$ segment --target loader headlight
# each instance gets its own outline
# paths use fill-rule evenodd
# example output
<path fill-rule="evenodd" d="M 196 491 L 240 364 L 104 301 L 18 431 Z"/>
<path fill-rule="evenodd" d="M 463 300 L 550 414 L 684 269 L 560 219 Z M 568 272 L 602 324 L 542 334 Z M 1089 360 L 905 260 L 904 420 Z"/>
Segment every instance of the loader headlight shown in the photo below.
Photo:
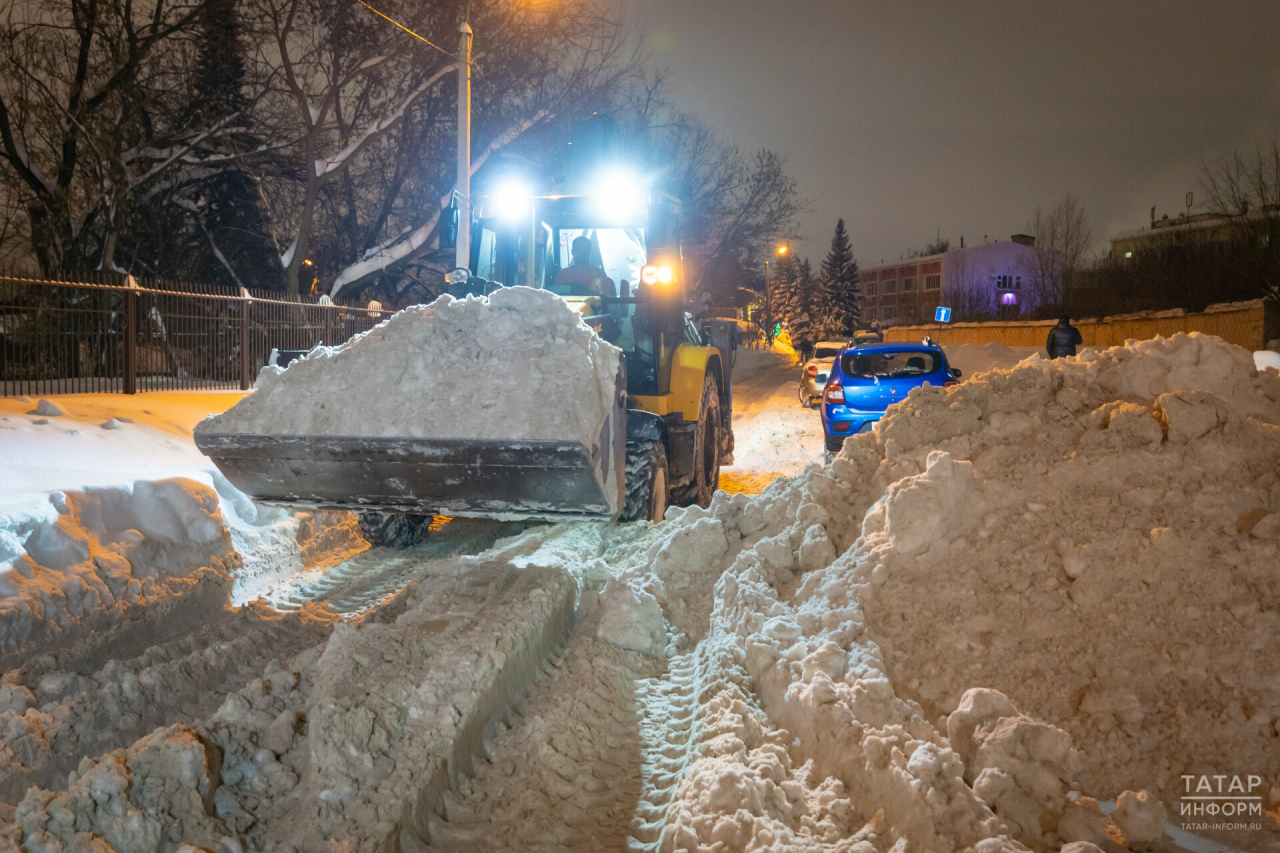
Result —
<path fill-rule="evenodd" d="M 659 283 L 664 284 L 669 284 L 674 280 L 674 275 L 670 266 L 656 266 L 650 265 L 643 268 L 641 272 L 641 280 L 646 284 L 651 286 Z"/>
<path fill-rule="evenodd" d="M 527 217 L 531 214 L 533 194 L 526 185 L 514 181 L 499 185 L 492 194 L 490 200 L 491 214 L 501 219 L 514 220 Z"/>
<path fill-rule="evenodd" d="M 625 170 L 616 169 L 606 172 L 597 179 L 594 194 L 597 213 L 609 219 L 625 219 L 643 213 L 647 201 L 643 182 Z"/>

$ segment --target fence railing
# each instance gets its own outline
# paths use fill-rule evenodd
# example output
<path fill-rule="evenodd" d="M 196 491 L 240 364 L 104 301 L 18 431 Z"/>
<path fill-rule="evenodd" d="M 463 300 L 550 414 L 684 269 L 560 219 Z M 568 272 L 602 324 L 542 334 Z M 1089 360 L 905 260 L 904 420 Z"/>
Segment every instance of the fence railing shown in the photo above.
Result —
<path fill-rule="evenodd" d="M 240 293 L 187 292 L 126 284 L 106 284 L 0 277 L 0 396 L 98 392 L 133 393 L 158 390 L 248 389 L 273 349 L 305 350 L 320 344 L 338 345 L 389 316 L 385 311 Z"/>
<path fill-rule="evenodd" d="M 1081 333 L 1084 346 L 1103 348 L 1120 345 L 1129 339 L 1145 340 L 1160 336 L 1169 337 L 1176 333 L 1196 331 L 1221 337 L 1231 343 L 1253 350 L 1265 349 L 1280 325 L 1276 303 L 1263 300 L 1209 306 L 1204 312 L 1189 313 L 1179 309 L 1073 321 Z M 994 342 L 1007 346 L 1027 346 L 1044 348 L 1049 328 L 1057 321 L 1007 321 L 897 326 L 886 329 L 884 335 L 887 341 L 918 340 L 926 334 L 941 344 L 985 344 Z"/>

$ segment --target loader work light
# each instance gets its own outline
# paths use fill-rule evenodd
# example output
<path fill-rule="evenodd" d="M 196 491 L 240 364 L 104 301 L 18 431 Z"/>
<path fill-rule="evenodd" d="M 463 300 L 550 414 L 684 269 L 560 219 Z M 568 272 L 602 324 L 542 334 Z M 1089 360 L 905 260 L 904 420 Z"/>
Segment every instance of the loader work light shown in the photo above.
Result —
<path fill-rule="evenodd" d="M 644 211 L 647 201 L 643 182 L 625 170 L 615 169 L 606 172 L 597 180 L 594 193 L 596 210 L 598 214 L 611 220 L 635 217 Z"/>
<path fill-rule="evenodd" d="M 499 185 L 491 195 L 491 215 L 507 220 L 516 220 L 529 216 L 532 210 L 532 193 L 526 185 L 518 182 L 510 182 Z"/>
<path fill-rule="evenodd" d="M 673 281 L 674 275 L 670 266 L 665 266 L 659 267 L 650 265 L 644 267 L 641 272 L 641 280 L 646 284 L 651 286 L 658 283 L 669 284 Z"/>

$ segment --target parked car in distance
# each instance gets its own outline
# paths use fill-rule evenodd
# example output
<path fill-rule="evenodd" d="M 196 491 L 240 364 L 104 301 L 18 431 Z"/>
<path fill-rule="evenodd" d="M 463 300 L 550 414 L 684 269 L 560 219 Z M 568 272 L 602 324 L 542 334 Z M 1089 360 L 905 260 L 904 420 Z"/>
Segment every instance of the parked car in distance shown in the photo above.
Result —
<path fill-rule="evenodd" d="M 813 357 L 808 360 L 802 369 L 799 387 L 799 400 L 802 406 L 807 408 L 821 398 L 833 363 L 841 350 L 848 344 L 844 341 L 824 341 L 815 344 Z"/>
<path fill-rule="evenodd" d="M 828 455 L 838 452 L 849 435 L 872 430 L 890 406 L 906 398 L 911 389 L 927 383 L 936 386 L 957 385 L 962 372 L 949 366 L 941 346 L 931 343 L 860 343 L 843 349 L 834 361 L 823 395 L 821 416 Z"/>

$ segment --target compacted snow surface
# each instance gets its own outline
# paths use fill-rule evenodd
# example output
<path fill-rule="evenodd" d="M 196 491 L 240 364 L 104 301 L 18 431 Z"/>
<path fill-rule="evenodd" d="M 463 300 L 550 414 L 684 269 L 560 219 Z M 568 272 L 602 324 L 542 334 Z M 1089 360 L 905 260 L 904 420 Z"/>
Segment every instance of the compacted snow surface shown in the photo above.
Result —
<path fill-rule="evenodd" d="M 0 681 L 0 747 L 10 759 L 0 790 L 14 808 L 0 819 L 0 842 L 25 849 L 293 851 L 455 850 L 956 851 L 1172 849 L 1163 824 L 1178 818 L 1183 773 L 1257 775 L 1263 813 L 1241 830 L 1203 833 L 1242 850 L 1276 849 L 1280 770 L 1278 738 L 1280 587 L 1275 571 L 1280 533 L 1280 375 L 1255 370 L 1250 354 L 1212 337 L 1181 335 L 1051 362 L 1035 357 L 948 388 L 918 388 L 870 433 L 853 437 L 829 467 L 809 466 L 753 495 L 718 493 L 709 508 L 670 509 L 662 524 L 538 526 L 470 557 L 423 553 L 420 580 L 352 624 L 312 605 L 283 617 L 251 608 L 205 618 L 211 632 L 116 655 L 107 641 L 29 658 Z M 227 535 L 214 526 L 173 568 L 235 566 Z M 211 498 L 187 488 L 191 524 L 219 518 Z"/>

